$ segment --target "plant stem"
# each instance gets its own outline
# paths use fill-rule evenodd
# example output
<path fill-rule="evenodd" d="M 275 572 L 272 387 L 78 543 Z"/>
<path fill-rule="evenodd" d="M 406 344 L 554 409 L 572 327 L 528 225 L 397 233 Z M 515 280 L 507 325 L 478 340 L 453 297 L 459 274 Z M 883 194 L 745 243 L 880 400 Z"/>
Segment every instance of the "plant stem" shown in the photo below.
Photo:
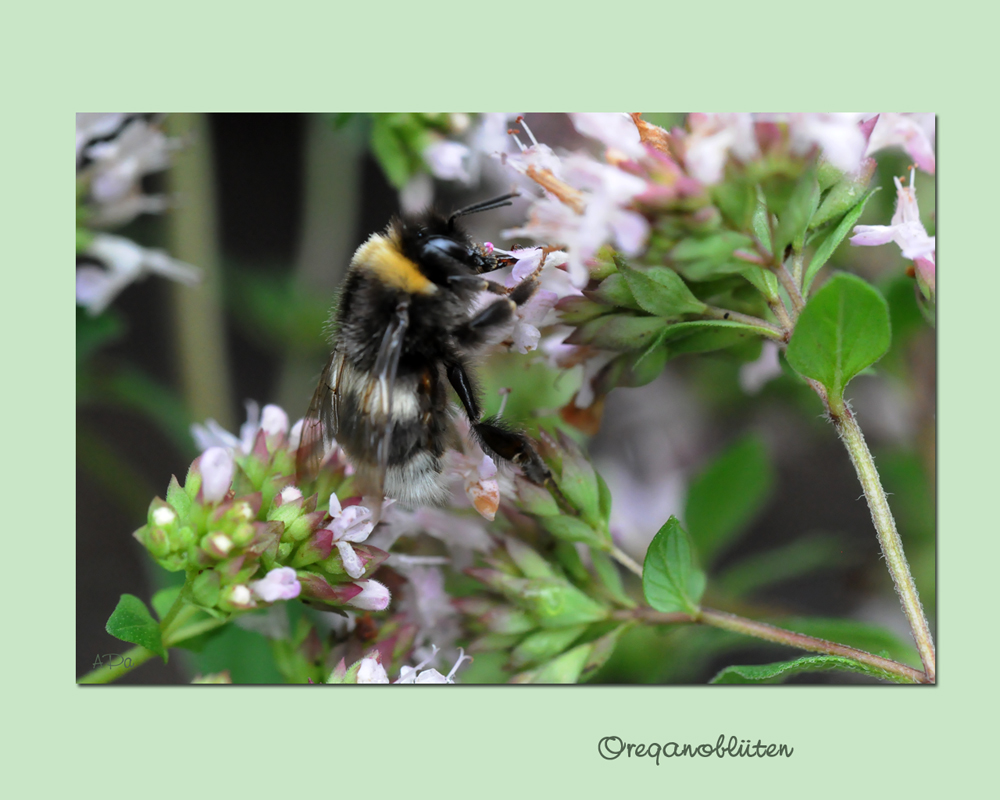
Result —
<path fill-rule="evenodd" d="M 830 412 L 830 417 L 847 449 L 854 465 L 870 509 L 881 549 L 905 614 L 908 620 L 928 681 L 935 682 L 935 649 L 928 622 L 906 559 L 901 541 L 872 457 L 850 407 L 845 403 L 839 413 Z"/>
<path fill-rule="evenodd" d="M 681 612 L 665 613 L 645 608 L 632 611 L 616 611 L 612 618 L 638 620 L 654 624 L 685 624 L 700 623 L 807 651 L 844 657 L 863 663 L 913 683 L 931 683 L 925 674 L 909 666 L 855 648 L 787 630 L 764 623 L 708 608 L 702 608 L 697 616 Z"/>
<path fill-rule="evenodd" d="M 708 306 L 703 313 L 704 316 L 714 319 L 729 320 L 764 329 L 766 336 L 780 342 L 785 342 L 785 331 L 760 318 L 718 307 Z"/>
<path fill-rule="evenodd" d="M 171 114 L 166 117 L 167 132 L 187 145 L 174 156 L 169 174 L 170 188 L 181 200 L 167 217 L 170 251 L 175 257 L 201 268 L 203 275 L 202 283 L 196 287 L 175 286 L 174 301 L 175 342 L 179 374 L 189 413 L 195 421 L 213 417 L 224 428 L 232 430 L 234 426 L 233 405 L 226 341 L 223 283 L 219 242 L 210 127 L 204 114 Z"/>
<path fill-rule="evenodd" d="M 114 666 L 96 668 L 79 679 L 77 684 L 100 684 L 111 683 L 157 655 L 143 646 L 136 646 L 122 655 L 122 663 Z M 226 624 L 228 619 L 207 619 L 176 631 L 170 636 L 164 634 L 163 643 L 165 648 L 173 647 L 182 642 Z M 188 605 L 185 610 L 195 608 Z"/>
<path fill-rule="evenodd" d="M 719 628 L 812 652 L 845 657 L 901 677 L 913 683 L 926 683 L 931 682 L 925 674 L 915 669 L 891 660 L 855 648 L 783 629 L 778 627 L 719 611 L 702 608 L 699 621 Z"/>
<path fill-rule="evenodd" d="M 788 271 L 784 264 L 776 261 L 772 266 L 772 269 L 788 294 L 792 303 L 794 315 L 796 318 L 801 311 L 805 304 L 804 300 L 801 293 L 792 276 Z"/>
<path fill-rule="evenodd" d="M 803 282 L 803 271 L 804 257 L 801 251 L 795 252 L 793 257 L 792 276 L 794 282 L 797 287 L 801 287 Z"/>
<path fill-rule="evenodd" d="M 188 601 L 190 597 L 193 581 L 196 576 L 195 572 L 192 570 L 187 573 L 185 582 L 177 597 L 165 616 L 160 620 L 160 626 L 161 636 L 167 631 L 182 608 Z"/>
<path fill-rule="evenodd" d="M 642 567 L 629 556 L 616 546 L 612 544 L 610 552 L 613 558 L 640 578 L 642 577 Z"/>
<path fill-rule="evenodd" d="M 86 674 L 77 681 L 78 684 L 101 684 L 110 683 L 156 655 L 156 654 L 142 646 L 136 646 L 123 654 L 121 663 L 113 666 L 99 667 Z"/>

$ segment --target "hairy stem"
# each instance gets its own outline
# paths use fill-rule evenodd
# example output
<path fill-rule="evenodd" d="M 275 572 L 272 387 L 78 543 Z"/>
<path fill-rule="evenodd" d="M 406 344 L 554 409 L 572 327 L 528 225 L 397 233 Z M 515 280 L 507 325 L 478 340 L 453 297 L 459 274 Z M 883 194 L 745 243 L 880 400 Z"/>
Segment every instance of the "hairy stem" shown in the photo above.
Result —
<path fill-rule="evenodd" d="M 881 549 L 909 624 L 929 682 L 935 682 L 935 650 L 930 628 L 919 597 L 888 502 L 872 457 L 860 428 L 846 402 L 838 414 L 831 412 L 830 417 L 847 449 L 855 468 L 869 506 Z"/>
<path fill-rule="evenodd" d="M 768 624 L 708 608 L 702 608 L 697 616 L 681 612 L 665 613 L 644 608 L 627 611 L 618 611 L 613 614 L 614 619 L 632 619 L 654 624 L 687 624 L 700 623 L 737 633 L 807 651 L 848 658 L 878 669 L 912 683 L 927 683 L 931 682 L 925 674 L 909 666 L 848 646 L 784 629 Z"/>
<path fill-rule="evenodd" d="M 714 319 L 729 320 L 764 329 L 766 337 L 784 343 L 786 335 L 784 330 L 760 318 L 718 307 L 708 306 L 703 313 L 704 316 Z"/>
<path fill-rule="evenodd" d="M 795 281 L 783 263 L 775 261 L 772 268 L 778 279 L 787 292 L 792 303 L 794 317 L 796 318 L 804 306 L 805 302 L 799 289 Z"/>

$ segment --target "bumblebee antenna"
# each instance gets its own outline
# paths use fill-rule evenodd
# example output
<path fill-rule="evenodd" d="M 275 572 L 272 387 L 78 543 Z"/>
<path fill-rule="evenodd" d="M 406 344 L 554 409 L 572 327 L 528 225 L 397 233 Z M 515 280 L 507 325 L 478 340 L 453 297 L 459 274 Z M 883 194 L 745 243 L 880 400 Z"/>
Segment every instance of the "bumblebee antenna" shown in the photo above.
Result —
<path fill-rule="evenodd" d="M 512 205 L 512 198 L 519 197 L 520 193 L 515 191 L 501 196 L 473 204 L 460 209 L 452 213 L 448 220 L 449 227 L 451 227 L 456 219 L 460 217 L 505 206 Z"/>

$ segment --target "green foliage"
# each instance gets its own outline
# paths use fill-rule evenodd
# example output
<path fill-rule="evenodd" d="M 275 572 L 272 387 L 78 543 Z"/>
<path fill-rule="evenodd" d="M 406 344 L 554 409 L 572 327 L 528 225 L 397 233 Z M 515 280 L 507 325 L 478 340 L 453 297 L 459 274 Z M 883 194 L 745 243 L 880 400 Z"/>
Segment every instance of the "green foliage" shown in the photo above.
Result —
<path fill-rule="evenodd" d="M 841 410 L 845 385 L 862 370 L 878 361 L 889 348 L 891 337 L 888 309 L 885 299 L 870 284 L 853 275 L 839 274 L 822 287 L 809 301 L 800 316 L 786 354 L 788 362 L 796 371 L 821 383 L 827 390 L 831 407 L 835 413 Z"/>
<path fill-rule="evenodd" d="M 706 305 L 695 297 L 679 275 L 673 270 L 664 266 L 631 267 L 624 258 L 616 254 L 614 260 L 637 303 L 644 310 L 659 317 L 676 318 L 685 314 L 700 314 L 706 310 Z"/>
<path fill-rule="evenodd" d="M 756 436 L 748 436 L 732 446 L 714 460 L 691 484 L 685 506 L 685 520 L 699 554 L 706 563 L 711 563 L 734 537 L 747 526 L 766 503 L 774 483 L 774 472 L 764 444 Z"/>
<path fill-rule="evenodd" d="M 374 114 L 371 141 L 372 150 L 390 183 L 398 190 L 403 188 L 411 177 L 424 169 L 421 153 L 430 142 L 423 127 L 412 114 Z"/>
<path fill-rule="evenodd" d="M 78 377 L 81 369 L 86 363 L 99 349 L 120 339 L 124 333 L 125 327 L 121 318 L 114 310 L 109 310 L 97 316 L 90 315 L 84 308 L 77 306 L 76 311 L 76 361 Z"/>
<path fill-rule="evenodd" d="M 843 240 L 853 229 L 861 215 L 868 201 L 878 190 L 877 188 L 865 193 L 857 203 L 847 211 L 845 215 L 837 225 L 821 235 L 817 243 L 816 249 L 805 271 L 802 290 L 803 294 L 807 294 L 815 277 L 819 271 L 826 263 Z"/>
<path fill-rule="evenodd" d="M 644 563 L 642 579 L 645 598 L 654 609 L 665 613 L 680 612 L 694 615 L 698 613 L 698 604 L 706 586 L 706 575 L 696 566 L 690 537 L 675 517 L 671 517 L 655 535 L 648 549 Z"/>
<path fill-rule="evenodd" d="M 241 268 L 238 279 L 228 281 L 232 289 L 229 299 L 229 310 L 236 322 L 246 334 L 266 347 L 281 352 L 290 347 L 301 353 L 329 354 L 329 348 L 324 332 L 335 298 L 309 291 L 291 276 L 273 276 Z"/>
<path fill-rule="evenodd" d="M 131 594 L 123 594 L 106 625 L 107 632 L 118 639 L 144 647 L 162 657 L 165 663 L 167 660 L 167 651 L 163 644 L 159 625 L 154 619 L 141 599 Z"/>
<path fill-rule="evenodd" d="M 816 534 L 806 536 L 779 547 L 743 559 L 720 575 L 715 576 L 714 585 L 719 589 L 734 596 L 744 596 L 764 587 L 783 581 L 796 578 L 817 570 L 838 568 L 850 562 L 850 557 L 845 553 L 841 540 L 831 535 Z"/>
<path fill-rule="evenodd" d="M 806 231 L 819 203 L 820 191 L 814 168 L 805 172 L 796 183 L 778 217 L 778 223 L 775 231 L 774 252 L 780 260 L 788 246 L 792 246 L 795 251 L 801 251 Z"/>
<path fill-rule="evenodd" d="M 857 673 L 882 680 L 900 683 L 910 682 L 895 675 L 848 658 L 827 655 L 806 656 L 795 660 L 764 665 L 742 666 L 729 666 L 720 671 L 710 682 L 714 684 L 725 684 L 780 683 L 795 675 L 811 672 L 834 670 L 840 670 Z"/>

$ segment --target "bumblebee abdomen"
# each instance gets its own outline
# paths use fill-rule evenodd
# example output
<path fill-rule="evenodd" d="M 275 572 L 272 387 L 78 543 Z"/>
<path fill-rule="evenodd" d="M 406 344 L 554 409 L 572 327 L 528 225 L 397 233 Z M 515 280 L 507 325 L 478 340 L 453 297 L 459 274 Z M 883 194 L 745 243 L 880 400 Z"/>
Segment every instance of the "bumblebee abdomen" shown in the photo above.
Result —
<path fill-rule="evenodd" d="M 448 494 L 441 457 L 454 433 L 439 365 L 428 365 L 417 371 L 401 372 L 385 398 L 382 393 L 389 387 L 342 355 L 336 389 L 339 425 L 336 438 L 354 464 L 363 485 L 376 486 L 379 473 L 378 443 L 388 435 L 389 449 L 383 488 L 386 495 L 407 506 L 440 504 L 446 500 Z"/>

